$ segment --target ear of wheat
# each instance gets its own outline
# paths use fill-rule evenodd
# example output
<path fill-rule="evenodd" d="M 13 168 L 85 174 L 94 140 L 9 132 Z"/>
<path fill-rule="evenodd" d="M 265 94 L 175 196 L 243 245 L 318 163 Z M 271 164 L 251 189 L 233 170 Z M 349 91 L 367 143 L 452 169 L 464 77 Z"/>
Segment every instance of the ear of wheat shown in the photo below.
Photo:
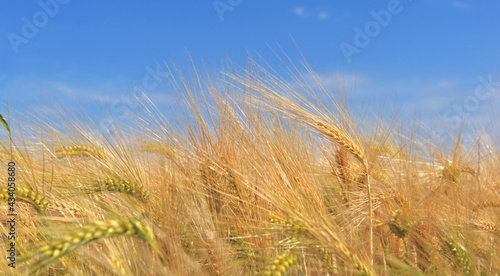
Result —
<path fill-rule="evenodd" d="M 177 152 L 173 149 L 167 146 L 161 145 L 146 144 L 143 148 L 144 151 L 152 153 L 163 154 L 163 155 L 171 157 L 175 159 L 179 158 L 179 156 Z"/>
<path fill-rule="evenodd" d="M 496 226 L 493 222 L 489 221 L 486 221 L 479 220 L 471 222 L 471 226 L 474 228 L 485 231 L 494 233 L 498 233 Z"/>
<path fill-rule="evenodd" d="M 313 233 L 309 232 L 309 228 L 302 223 L 300 221 L 271 213 L 270 215 L 271 219 L 271 222 L 279 226 L 289 234 L 295 238 L 305 240 L 309 242 L 316 240 Z M 329 236 L 335 240 L 335 245 L 331 248 L 334 253 L 342 259 L 346 261 L 351 263 L 358 271 L 364 275 L 373 275 L 371 269 L 362 262 L 356 254 L 351 252 L 348 248 L 338 237 L 334 236 Z M 329 250 L 326 247 L 325 250 Z"/>
<path fill-rule="evenodd" d="M 76 217 L 87 217 L 90 211 L 84 209 L 69 203 L 55 201 L 51 201 L 48 205 L 48 210 L 51 211 L 55 211 L 65 216 L 70 215 Z"/>
<path fill-rule="evenodd" d="M 472 261 L 465 247 L 459 243 L 451 241 L 450 240 L 447 244 L 452 254 L 456 259 L 456 261 L 459 266 L 466 275 L 470 274 L 472 269 Z"/>
<path fill-rule="evenodd" d="M 473 209 L 475 211 L 477 211 L 481 209 L 488 208 L 500 208 L 500 200 L 488 200 L 484 202 L 475 206 Z"/>
<path fill-rule="evenodd" d="M 373 215 L 372 192 L 372 188 L 369 179 L 369 172 L 368 162 L 366 157 L 361 148 L 357 146 L 353 139 L 344 131 L 334 125 L 328 124 L 328 125 L 320 121 L 316 121 L 316 126 L 312 126 L 328 137 L 332 140 L 332 142 L 340 146 L 350 153 L 362 163 L 364 171 L 364 177 L 363 184 L 366 185 L 369 205 L 369 226 L 370 248 L 370 256 L 373 264 L 374 249 L 373 242 Z"/>
<path fill-rule="evenodd" d="M 265 267 L 259 274 L 259 275 L 263 276 L 286 275 L 292 267 L 298 265 L 298 260 L 297 255 L 293 254 L 283 254 L 274 259 L 274 260 L 267 265 Z"/>
<path fill-rule="evenodd" d="M 127 181 L 120 179 L 114 179 L 108 178 L 103 180 L 99 181 L 92 187 L 86 189 L 88 193 L 105 191 L 125 193 L 138 198 L 147 203 L 150 199 L 150 195 L 148 191 L 144 187 L 140 185 L 133 185 Z"/>
<path fill-rule="evenodd" d="M 17 200 L 31 204 L 38 212 L 45 212 L 49 203 L 45 200 L 45 198 L 36 192 L 28 189 L 26 188 L 18 188 L 15 192 L 15 196 L 16 200 Z M 7 201 L 9 197 L 9 191 L 6 189 L 1 189 L 0 192 L 0 201 Z"/>
<path fill-rule="evenodd" d="M 98 158 L 102 158 L 104 155 L 102 151 L 94 147 L 75 145 L 77 146 L 64 146 L 60 149 L 55 152 L 57 156 L 61 158 L 66 156 L 70 156 L 87 157 L 92 156 Z"/>
<path fill-rule="evenodd" d="M 286 97 L 273 85 L 268 85 L 265 81 L 257 80 L 250 78 L 247 79 L 228 74 L 228 77 L 233 79 L 245 87 L 257 92 L 265 98 L 264 103 L 271 108 L 280 111 L 303 124 L 313 128 L 317 132 L 329 138 L 330 141 L 343 148 L 350 153 L 361 162 L 364 170 L 364 177 L 362 183 L 366 185 L 369 204 L 369 222 L 370 254 L 372 264 L 374 255 L 373 214 L 372 195 L 372 188 L 370 183 L 368 171 L 369 171 L 368 161 L 363 151 L 357 144 L 348 131 L 340 127 L 336 120 L 323 115 L 314 105 L 293 91 L 290 92 L 298 97 L 299 102 L 304 103 L 306 107 L 298 105 L 296 102 Z M 347 120 L 347 115 L 343 113 L 340 121 Z M 284 88 L 288 87 L 285 83 Z M 335 123 L 330 123 L 331 120 Z"/>
<path fill-rule="evenodd" d="M 356 144 L 349 135 L 334 125 L 324 123 L 320 121 L 316 121 L 316 126 L 312 126 L 315 128 L 326 136 L 330 138 L 336 144 L 337 144 L 349 152 L 355 157 L 364 165 L 366 164 L 366 158 L 364 153 Z"/>
<path fill-rule="evenodd" d="M 83 227 L 70 233 L 70 234 L 58 239 L 53 240 L 47 245 L 40 248 L 32 255 L 28 257 L 20 258 L 22 262 L 27 261 L 28 258 L 37 260 L 31 265 L 30 272 L 31 273 L 46 267 L 65 255 L 75 250 L 81 246 L 92 241 L 108 238 L 122 236 L 137 237 L 144 240 L 155 247 L 154 236 L 151 230 L 146 224 L 142 223 L 135 219 L 129 219 L 127 220 L 109 220 L 105 222 L 97 222 Z"/>

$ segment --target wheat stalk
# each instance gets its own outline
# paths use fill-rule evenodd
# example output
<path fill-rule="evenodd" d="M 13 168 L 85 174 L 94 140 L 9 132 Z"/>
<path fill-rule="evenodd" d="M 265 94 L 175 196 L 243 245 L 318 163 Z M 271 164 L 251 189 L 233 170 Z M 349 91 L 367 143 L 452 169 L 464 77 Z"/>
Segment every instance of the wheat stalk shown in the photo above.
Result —
<path fill-rule="evenodd" d="M 329 138 L 335 144 L 343 148 L 350 153 L 362 163 L 365 175 L 363 184 L 366 184 L 369 201 L 369 226 L 370 248 L 370 254 L 372 265 L 374 260 L 373 217 L 372 192 L 372 188 L 370 184 L 368 171 L 369 169 L 367 159 L 361 148 L 357 145 L 348 132 L 334 124 L 326 123 L 329 118 L 323 115 L 320 111 L 304 98 L 296 94 L 298 101 L 306 105 L 306 107 L 300 106 L 294 101 L 289 99 L 276 89 L 276 86 L 272 85 L 270 86 L 261 81 L 252 79 L 244 79 L 228 74 L 228 76 L 248 88 L 256 91 L 267 99 L 267 105 L 272 108 L 281 111 L 298 121 L 313 128 L 318 132 Z M 307 107 L 319 112 L 319 115 L 316 115 L 306 108 Z M 283 85 L 283 88 L 287 88 L 287 85 Z"/>
<path fill-rule="evenodd" d="M 280 226 L 289 233 L 296 238 L 300 238 L 313 241 L 317 240 L 314 235 L 305 225 L 297 220 L 290 218 L 284 217 L 271 213 L 270 212 L 271 222 Z M 336 235 L 329 236 L 334 239 L 335 245 L 333 249 L 334 251 L 342 256 L 344 260 L 348 260 L 353 264 L 356 269 L 364 275 L 373 275 L 371 271 L 359 258 L 356 254 L 351 252 L 348 248 Z"/>
<path fill-rule="evenodd" d="M 370 253 L 371 261 L 373 264 L 374 249 L 373 242 L 373 213 L 372 192 L 372 188 L 369 181 L 368 167 L 368 163 L 366 157 L 361 148 L 356 145 L 351 137 L 346 133 L 339 128 L 334 125 L 328 124 L 329 125 L 317 120 L 315 128 L 328 137 L 329 137 L 331 141 L 340 146 L 350 153 L 362 163 L 364 171 L 365 176 L 363 181 L 367 188 L 369 207 L 369 226 L 370 248 Z"/>
<path fill-rule="evenodd" d="M 343 198 L 345 203 L 348 208 L 349 206 L 349 199 L 347 193 L 348 185 L 352 178 L 351 174 L 349 170 L 349 156 L 346 151 L 342 146 L 337 152 L 335 157 L 336 167 L 334 170 L 335 175 L 338 176 Z"/>

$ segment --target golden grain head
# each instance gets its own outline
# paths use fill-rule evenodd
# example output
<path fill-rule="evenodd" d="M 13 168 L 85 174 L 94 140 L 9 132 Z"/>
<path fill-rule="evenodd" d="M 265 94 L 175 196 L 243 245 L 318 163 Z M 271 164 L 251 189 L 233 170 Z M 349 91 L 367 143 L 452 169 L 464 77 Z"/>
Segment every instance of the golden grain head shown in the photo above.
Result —
<path fill-rule="evenodd" d="M 48 210 L 50 211 L 54 211 L 64 216 L 69 215 L 75 217 L 87 217 L 90 212 L 89 210 L 79 207 L 71 203 L 60 201 L 54 200 L 50 202 L 49 203 L 47 209 Z"/>
<path fill-rule="evenodd" d="M 100 149 L 93 147 L 89 146 L 85 146 L 77 145 L 75 146 L 64 146 L 60 149 L 55 152 L 57 156 L 61 158 L 64 157 L 68 156 L 83 157 L 90 157 L 101 158 L 105 155 L 103 153 Z"/>
<path fill-rule="evenodd" d="M 474 228 L 485 231 L 494 233 L 498 233 L 497 230 L 495 223 L 491 222 L 492 221 L 477 220 L 472 222 L 471 221 L 471 226 Z"/>
<path fill-rule="evenodd" d="M 317 126 L 318 130 L 326 136 L 330 138 L 336 144 L 344 148 L 349 152 L 355 156 L 358 160 L 364 164 L 366 163 L 366 159 L 365 155 L 361 149 L 354 143 L 350 137 L 335 126 L 326 124 L 322 122 L 317 122 Z"/>
<path fill-rule="evenodd" d="M 147 152 L 160 154 L 177 159 L 178 157 L 179 159 L 179 155 L 173 148 L 166 146 L 162 145 L 158 145 L 146 144 L 143 149 Z"/>
<path fill-rule="evenodd" d="M 500 200 L 487 200 L 475 206 L 473 210 L 476 211 L 487 208 L 500 208 Z"/>
<path fill-rule="evenodd" d="M 448 166 L 444 168 L 443 169 L 441 173 L 442 173 L 442 178 L 452 183 L 457 184 L 459 181 L 462 170 L 458 166 L 451 164 L 453 165 Z"/>

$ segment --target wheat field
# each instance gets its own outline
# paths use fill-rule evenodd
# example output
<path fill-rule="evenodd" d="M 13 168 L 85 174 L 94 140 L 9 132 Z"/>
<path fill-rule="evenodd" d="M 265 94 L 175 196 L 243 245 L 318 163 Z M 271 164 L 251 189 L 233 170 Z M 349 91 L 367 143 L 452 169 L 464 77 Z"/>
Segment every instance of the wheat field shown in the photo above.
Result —
<path fill-rule="evenodd" d="M 178 101 L 168 115 L 152 101 L 137 102 L 141 111 L 123 124 L 112 125 L 112 132 L 96 131 L 96 123 L 82 114 L 52 107 L 50 113 L 27 113 L 14 109 L 11 115 L 3 114 L 4 134 L 1 141 L 2 183 L 9 183 L 8 167 L 15 162 L 16 204 L 16 268 L 9 267 L 7 258 L 1 258 L 0 269 L 7 275 L 500 275 L 498 229 L 500 205 L 498 164 L 500 157 L 495 138 L 478 126 L 463 121 L 459 126 L 450 126 L 448 139 L 440 139 L 416 117 L 400 118 L 397 112 L 376 116 L 365 107 L 359 110 L 350 102 L 348 89 L 341 83 L 337 90 L 323 83 L 307 65 L 287 68 L 286 76 L 280 75 L 264 63 L 251 60 L 246 67 L 226 66 L 219 78 L 193 69 L 186 74 L 172 66 L 165 67 Z M 0 247 L 6 256 L 9 249 L 8 188 L 6 184 L 0 189 L 3 240 Z"/>

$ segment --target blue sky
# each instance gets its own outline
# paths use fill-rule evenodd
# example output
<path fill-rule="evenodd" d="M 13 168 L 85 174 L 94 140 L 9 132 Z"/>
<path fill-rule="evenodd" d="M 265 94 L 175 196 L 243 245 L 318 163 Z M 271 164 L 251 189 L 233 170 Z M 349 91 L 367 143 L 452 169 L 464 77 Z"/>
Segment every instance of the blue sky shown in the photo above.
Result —
<path fill-rule="evenodd" d="M 0 18 L 0 112 L 4 112 L 7 98 L 15 110 L 38 106 L 37 102 L 59 101 L 71 106 L 74 102 L 68 90 L 90 112 L 97 110 L 96 99 L 105 104 L 110 104 L 117 99 L 129 97 L 134 86 L 142 84 L 145 77 L 165 60 L 172 60 L 181 67 L 188 67 L 188 51 L 196 64 L 205 63 L 210 70 L 219 71 L 221 61 L 228 58 L 237 64 L 244 65 L 248 53 L 262 55 L 272 63 L 278 62 L 273 52 L 280 45 L 290 58 L 298 63 L 301 57 L 293 39 L 310 65 L 326 80 L 345 79 L 348 83 L 356 81 L 357 98 L 376 98 L 397 102 L 404 108 L 415 107 L 422 110 L 430 110 L 442 117 L 451 116 L 450 110 L 465 109 L 475 116 L 485 115 L 481 110 L 499 93 L 500 77 L 500 1 L 434 0 L 343 1 L 245 0 L 185 1 L 102 1 L 54 0 L 4 2 Z M 167 98 L 165 89 L 150 78 L 150 86 L 146 93 L 159 102 Z"/>

